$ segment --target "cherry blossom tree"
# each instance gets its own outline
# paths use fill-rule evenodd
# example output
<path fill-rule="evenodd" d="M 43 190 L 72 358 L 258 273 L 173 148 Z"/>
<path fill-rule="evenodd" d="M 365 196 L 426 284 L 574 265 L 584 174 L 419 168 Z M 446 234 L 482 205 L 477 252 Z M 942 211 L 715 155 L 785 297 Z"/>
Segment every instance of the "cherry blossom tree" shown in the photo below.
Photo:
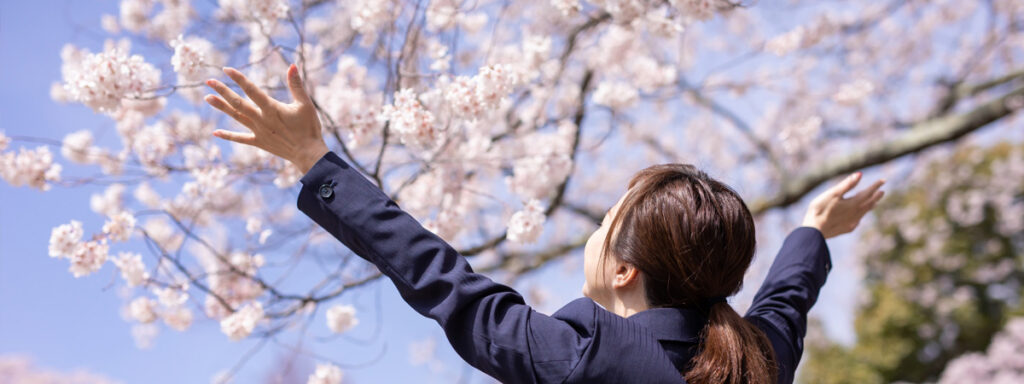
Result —
<path fill-rule="evenodd" d="M 48 255 L 67 260 L 72 276 L 88 276 L 110 264 L 124 278 L 126 311 L 143 346 L 161 321 L 172 330 L 187 331 L 195 321 L 216 320 L 230 340 L 273 337 L 315 317 L 340 333 L 357 324 L 356 314 L 345 307 L 346 291 L 379 279 L 380 273 L 345 250 L 293 208 L 298 169 L 263 151 L 212 140 L 214 128 L 246 129 L 203 104 L 204 79 L 223 76 L 221 66 L 236 67 L 279 100 L 286 100 L 285 68 L 297 63 L 333 149 L 431 230 L 449 241 L 480 270 L 506 280 L 575 255 L 633 172 L 653 162 L 693 162 L 733 182 L 760 219 L 785 210 L 834 176 L 873 166 L 916 163 L 918 154 L 975 135 L 977 131 L 1019 133 L 1024 96 L 1024 2 L 995 0 L 982 2 L 897 0 L 832 3 L 804 1 L 745 3 L 726 0 L 547 0 L 543 1 L 249 0 L 121 0 L 118 15 L 106 15 L 97 23 L 111 38 L 101 47 L 64 46 L 61 76 L 50 89 L 54 101 L 85 106 L 111 119 L 107 131 L 75 131 L 60 139 L 0 135 L 0 176 L 12 185 L 40 189 L 94 184 L 109 185 L 90 200 L 91 209 L 108 221 L 100 228 L 86 228 L 76 217 L 53 229 Z M 67 161 L 94 173 L 66 175 L 51 146 Z M 313 382 L 332 382 L 341 373 L 325 365 Z"/>

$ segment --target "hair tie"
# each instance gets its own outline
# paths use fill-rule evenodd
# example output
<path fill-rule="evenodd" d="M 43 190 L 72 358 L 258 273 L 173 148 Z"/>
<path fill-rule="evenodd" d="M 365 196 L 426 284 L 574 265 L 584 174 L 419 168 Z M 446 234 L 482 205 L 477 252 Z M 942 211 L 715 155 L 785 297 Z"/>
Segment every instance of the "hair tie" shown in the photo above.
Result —
<path fill-rule="evenodd" d="M 723 303 L 727 302 L 727 297 L 725 296 L 715 296 L 713 297 L 709 297 L 704 299 L 703 301 L 704 307 L 709 308 L 718 303 Z"/>

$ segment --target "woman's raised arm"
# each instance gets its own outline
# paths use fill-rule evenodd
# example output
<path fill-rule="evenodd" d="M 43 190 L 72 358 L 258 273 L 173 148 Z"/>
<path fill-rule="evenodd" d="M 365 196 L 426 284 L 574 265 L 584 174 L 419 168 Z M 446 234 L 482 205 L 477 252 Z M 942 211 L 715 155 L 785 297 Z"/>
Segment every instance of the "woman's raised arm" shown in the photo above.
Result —
<path fill-rule="evenodd" d="M 853 231 L 865 214 L 870 211 L 884 194 L 879 188 L 885 181 L 880 179 L 871 186 L 849 198 L 842 197 L 857 185 L 862 175 L 858 171 L 815 198 L 811 203 L 802 226 L 791 232 L 786 238 L 753 302 L 745 317 L 763 329 L 772 341 L 779 367 L 779 383 L 793 382 L 795 370 L 803 351 L 803 341 L 807 327 L 807 313 L 816 302 L 820 291 L 832 266 L 830 254 L 825 239 Z"/>
<path fill-rule="evenodd" d="M 321 136 L 319 120 L 294 65 L 288 69 L 288 83 L 295 101 L 288 105 L 272 99 L 237 71 L 225 68 L 225 73 L 239 84 L 253 102 L 244 99 L 216 80 L 206 82 L 224 97 L 208 95 L 206 101 L 251 129 L 251 134 L 217 130 L 214 134 L 220 138 L 258 147 L 292 162 L 304 173 L 297 203 L 298 208 L 359 256 L 373 263 L 394 283 L 404 300 L 416 311 L 438 322 L 457 353 L 471 365 L 504 382 L 526 383 L 561 382 L 569 375 L 592 340 L 594 311 L 595 306 L 577 306 L 570 319 L 543 315 L 525 304 L 522 296 L 511 288 L 472 271 L 466 259 L 442 239 L 426 229 L 365 177 L 326 147 Z"/>

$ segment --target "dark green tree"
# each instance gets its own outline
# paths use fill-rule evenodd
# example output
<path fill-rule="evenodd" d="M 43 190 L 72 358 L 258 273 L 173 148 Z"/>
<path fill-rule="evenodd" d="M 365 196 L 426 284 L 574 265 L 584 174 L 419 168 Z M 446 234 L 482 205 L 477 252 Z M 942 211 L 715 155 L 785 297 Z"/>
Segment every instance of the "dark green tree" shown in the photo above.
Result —
<path fill-rule="evenodd" d="M 944 152 L 933 153 L 913 166 L 903 186 L 887 195 L 876 209 L 876 222 L 863 232 L 857 253 L 863 266 L 863 290 L 855 321 L 856 341 L 853 346 L 842 346 L 823 337 L 809 337 L 801 379 L 807 383 L 935 381 L 949 361 L 967 352 L 983 351 L 1008 318 L 1022 314 L 1021 288 L 1024 278 L 1024 145 L 1003 142 L 992 146 L 962 145 Z"/>

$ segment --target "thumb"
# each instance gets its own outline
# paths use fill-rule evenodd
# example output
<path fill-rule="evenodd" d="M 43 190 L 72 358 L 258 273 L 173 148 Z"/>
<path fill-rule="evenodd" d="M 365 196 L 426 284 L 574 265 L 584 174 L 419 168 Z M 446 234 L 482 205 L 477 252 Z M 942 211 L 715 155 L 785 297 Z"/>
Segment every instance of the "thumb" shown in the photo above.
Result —
<path fill-rule="evenodd" d="M 287 70 L 288 84 L 291 93 L 294 101 L 300 104 L 311 105 L 312 103 L 305 89 L 297 67 L 295 64 L 291 64 Z"/>

